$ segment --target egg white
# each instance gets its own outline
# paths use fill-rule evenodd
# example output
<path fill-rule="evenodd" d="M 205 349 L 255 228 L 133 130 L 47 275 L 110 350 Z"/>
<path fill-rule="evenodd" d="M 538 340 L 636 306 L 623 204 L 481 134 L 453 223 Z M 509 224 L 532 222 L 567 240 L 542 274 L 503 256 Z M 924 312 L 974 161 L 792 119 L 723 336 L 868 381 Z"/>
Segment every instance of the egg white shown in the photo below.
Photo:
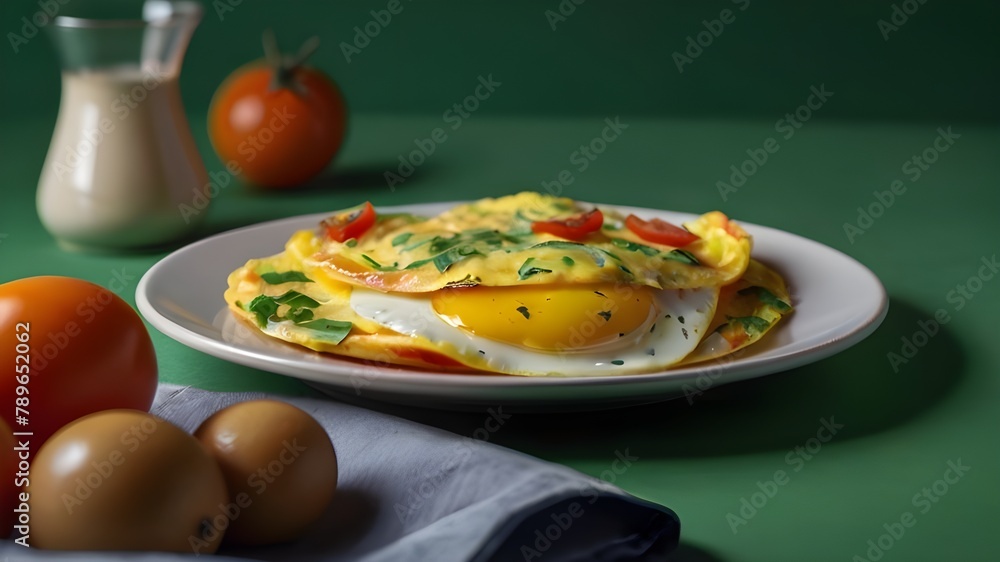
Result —
<path fill-rule="evenodd" d="M 466 364 L 508 374 L 536 375 L 596 376 L 647 372 L 668 367 L 679 362 L 695 349 L 712 321 L 718 301 L 719 290 L 715 286 L 696 289 L 662 290 L 655 292 L 654 306 L 642 326 L 611 343 L 578 350 L 545 352 L 484 338 L 452 325 L 439 316 L 426 296 L 385 293 L 358 288 L 351 290 L 350 305 L 356 314 L 402 334 L 424 338 L 442 345 L 446 355 L 458 354 L 455 358 Z"/>

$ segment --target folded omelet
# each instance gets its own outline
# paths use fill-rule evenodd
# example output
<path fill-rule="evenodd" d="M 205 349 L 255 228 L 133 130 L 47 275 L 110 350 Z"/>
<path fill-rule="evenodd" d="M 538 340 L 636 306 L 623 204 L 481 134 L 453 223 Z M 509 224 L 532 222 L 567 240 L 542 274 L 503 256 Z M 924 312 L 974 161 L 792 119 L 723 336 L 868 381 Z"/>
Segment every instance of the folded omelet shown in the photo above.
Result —
<path fill-rule="evenodd" d="M 271 336 L 312 349 L 375 363 L 536 376 L 588 376 L 656 372 L 677 364 L 716 358 L 756 342 L 792 309 L 784 279 L 751 257 L 752 238 L 720 212 L 709 212 L 681 228 L 622 215 L 613 209 L 583 205 L 568 199 L 527 192 L 460 205 L 433 218 L 406 214 L 378 215 L 369 205 L 338 212 L 312 230 L 296 232 L 279 255 L 251 260 L 231 274 L 225 297 L 234 313 Z"/>

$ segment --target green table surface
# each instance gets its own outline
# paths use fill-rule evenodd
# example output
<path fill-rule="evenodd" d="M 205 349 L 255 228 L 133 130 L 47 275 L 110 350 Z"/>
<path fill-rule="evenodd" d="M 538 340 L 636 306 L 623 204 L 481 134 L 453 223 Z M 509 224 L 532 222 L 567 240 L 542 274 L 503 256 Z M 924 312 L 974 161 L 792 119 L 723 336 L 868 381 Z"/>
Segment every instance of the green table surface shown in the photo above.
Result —
<path fill-rule="evenodd" d="M 719 209 L 736 218 L 793 232 L 846 252 L 876 272 L 890 295 L 890 310 L 881 328 L 861 344 L 828 359 L 787 372 L 710 390 L 691 404 L 684 400 L 594 413 L 513 415 L 490 440 L 598 476 L 605 475 L 629 492 L 672 507 L 682 519 L 682 545 L 674 559 L 691 561 L 864 560 L 993 560 L 1000 487 L 1000 406 L 1000 346 L 996 342 L 1000 281 L 973 282 L 971 300 L 953 293 L 997 254 L 1000 237 L 1000 135 L 996 129 L 949 123 L 902 124 L 811 120 L 786 140 L 772 121 L 661 120 L 621 115 L 628 128 L 582 173 L 569 161 L 573 151 L 602 132 L 603 118 L 529 119 L 473 115 L 403 184 L 390 191 L 382 175 L 436 127 L 449 127 L 439 116 L 354 115 L 347 145 L 329 174 L 298 191 L 261 194 L 234 183 L 222 190 L 208 214 L 204 235 L 270 219 L 342 208 L 369 198 L 376 206 L 475 198 L 540 188 L 566 168 L 575 177 L 564 193 L 578 199 L 696 212 Z M 118 276 L 129 282 L 121 296 L 133 303 L 137 279 L 165 253 L 90 255 L 64 253 L 40 226 L 33 197 L 53 121 L 29 116 L 6 121 L 0 144 L 3 197 L 0 207 L 0 282 L 40 274 L 71 275 L 107 285 Z M 217 390 L 258 390 L 295 395 L 314 392 L 294 379 L 234 365 L 187 348 L 152 329 L 163 381 Z M 457 413 L 385 406 L 383 410 L 470 436 L 488 413 Z M 739 190 L 723 200 L 716 185 L 770 136 L 780 148 Z M 897 373 L 888 358 L 941 308 L 951 319 Z M 862 234 L 849 241 L 843 224 L 857 222 L 858 207 L 868 207 L 898 179 L 906 189 Z M 940 126 L 960 135 L 918 179 L 903 165 L 933 145 Z M 223 169 L 207 142 L 202 115 L 192 115 L 192 127 L 210 172 Z M 618 451 L 639 458 L 621 474 L 611 472 Z M 821 445 L 823 420 L 844 426 Z M 970 469 L 948 473 L 950 463 Z"/>

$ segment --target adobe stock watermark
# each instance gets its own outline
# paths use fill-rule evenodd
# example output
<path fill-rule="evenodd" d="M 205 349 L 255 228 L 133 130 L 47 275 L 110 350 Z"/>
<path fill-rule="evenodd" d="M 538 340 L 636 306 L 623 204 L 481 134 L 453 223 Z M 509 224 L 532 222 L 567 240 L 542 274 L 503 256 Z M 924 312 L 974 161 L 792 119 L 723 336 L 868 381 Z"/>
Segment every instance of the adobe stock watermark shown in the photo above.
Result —
<path fill-rule="evenodd" d="M 610 145 L 618 140 L 629 126 L 627 123 L 622 123 L 619 115 L 612 118 L 604 118 L 605 125 L 599 134 L 577 148 L 569 154 L 568 159 L 577 173 L 584 173 L 597 158 L 605 152 Z M 572 184 L 576 179 L 573 172 L 569 168 L 559 171 L 553 181 L 543 180 L 540 185 L 550 194 L 557 197 L 563 192 L 563 188 Z"/>
<path fill-rule="evenodd" d="M 212 0 L 212 6 L 215 11 L 220 22 L 224 20 L 226 15 L 235 11 L 235 9 L 243 4 L 245 0 Z"/>
<path fill-rule="evenodd" d="M 721 36 L 727 26 L 735 22 L 737 14 L 728 8 L 721 10 L 718 19 L 702 20 L 702 24 L 705 29 L 695 34 L 686 37 L 684 52 L 674 51 L 672 55 L 672 59 L 679 73 L 683 73 L 685 65 L 691 64 L 703 54 L 704 50 L 711 46 L 717 38 Z M 732 3 L 737 5 L 741 13 L 750 6 L 750 0 L 731 0 Z"/>
<path fill-rule="evenodd" d="M 560 0 L 555 10 L 549 9 L 545 10 L 544 15 L 552 31 L 556 31 L 558 24 L 566 22 L 568 18 L 576 12 L 577 6 L 583 5 L 586 0 Z"/>
<path fill-rule="evenodd" d="M 768 479 L 762 482 L 758 480 L 756 484 L 756 490 L 739 499 L 740 507 L 734 512 L 727 513 L 725 519 L 734 535 L 739 532 L 739 527 L 747 525 L 771 500 L 777 496 L 781 489 L 789 484 L 791 480 L 790 474 L 785 469 L 779 469 Z M 794 473 L 800 472 L 820 452 L 824 445 L 832 440 L 846 425 L 837 423 L 834 416 L 819 419 L 820 425 L 816 432 L 815 436 L 809 438 L 801 445 L 796 446 L 787 452 L 784 458 L 785 464 L 789 466 Z"/>
<path fill-rule="evenodd" d="M 722 199 L 725 203 L 731 194 L 738 192 L 754 174 L 768 162 L 771 155 L 777 153 L 782 146 L 775 137 L 767 137 L 758 148 L 748 148 L 745 153 L 750 157 L 738 164 L 732 164 L 729 168 L 731 172 L 728 184 L 723 180 L 718 180 L 715 184 Z M 775 132 L 782 135 L 783 140 L 787 141 L 791 139 L 801 127 L 813 117 L 815 113 L 823 107 L 834 94 L 834 92 L 825 90 L 825 83 L 818 87 L 810 85 L 810 94 L 804 103 L 777 121 L 774 126 Z"/>
<path fill-rule="evenodd" d="M 601 471 L 599 482 L 589 482 L 579 488 L 578 497 L 587 502 L 573 501 L 563 507 L 563 501 L 549 514 L 549 519 L 541 526 L 535 529 L 531 541 L 520 546 L 520 552 L 525 562 L 541 558 L 552 548 L 577 521 L 586 515 L 586 506 L 593 505 L 599 498 L 602 490 L 611 489 L 618 477 L 624 474 L 640 457 L 629 454 L 629 448 L 614 451 L 615 459 L 607 470 Z"/>
<path fill-rule="evenodd" d="M 29 16 L 23 16 L 19 22 L 21 26 L 18 33 L 10 30 L 7 34 L 7 38 L 15 54 L 19 53 L 22 46 L 27 44 L 32 39 L 38 35 L 39 31 L 51 22 L 58 14 L 61 8 L 70 2 L 70 0 L 38 0 L 36 5 L 40 8 Z"/>
<path fill-rule="evenodd" d="M 435 127 L 426 138 L 415 138 L 413 142 L 416 148 L 407 154 L 399 154 L 398 159 L 399 164 L 395 172 L 389 170 L 385 171 L 383 175 L 390 190 L 394 191 L 396 185 L 403 183 L 414 174 L 417 168 L 424 164 L 429 157 L 435 153 L 438 147 L 449 139 L 449 135 L 443 127 Z M 480 108 L 482 103 L 488 100 L 503 83 L 495 81 L 491 73 L 485 77 L 481 75 L 477 77 L 477 84 L 471 93 L 442 113 L 442 120 L 449 125 L 452 132 L 458 131 L 472 114 Z"/>
<path fill-rule="evenodd" d="M 401 0 L 389 0 L 384 8 L 368 12 L 372 19 L 362 25 L 353 27 L 354 35 L 351 43 L 343 41 L 339 44 L 342 53 L 347 63 L 352 63 L 352 57 L 360 54 L 392 22 L 394 16 L 401 14 L 405 7 Z"/>
<path fill-rule="evenodd" d="M 908 510 L 901 513 L 899 517 L 881 526 L 886 531 L 866 542 L 866 549 L 863 556 L 855 553 L 850 562 L 877 562 L 905 536 L 908 530 L 914 527 L 917 522 L 917 515 L 912 511 Z M 946 467 L 941 477 L 912 496 L 911 504 L 921 516 L 929 513 L 933 508 L 969 471 L 972 467 L 966 465 L 959 459 L 949 460 L 945 463 Z"/>
<path fill-rule="evenodd" d="M 896 351 L 891 351 L 886 354 L 887 360 L 894 373 L 899 373 L 902 366 L 905 365 L 917 355 L 919 351 L 928 345 L 931 339 L 939 333 L 941 328 L 952 320 L 951 313 L 943 307 L 936 310 L 932 318 L 917 320 L 917 329 L 908 337 L 904 335 L 900 337 L 901 347 Z M 951 312 L 957 313 L 966 307 L 984 287 L 987 282 L 992 280 L 1000 271 L 1000 263 L 997 259 L 997 254 L 988 257 L 982 256 L 975 273 L 971 275 L 963 282 L 958 283 L 944 295 L 945 301 L 951 305 Z"/>
<path fill-rule="evenodd" d="M 925 4 L 928 0 L 903 0 L 900 4 L 893 3 L 891 6 L 891 12 L 888 20 L 884 19 L 877 20 L 876 24 L 883 39 L 887 42 L 890 38 L 890 34 L 896 32 L 909 21 L 910 16 L 916 14 L 920 7 Z"/>
<path fill-rule="evenodd" d="M 209 205 L 210 201 L 224 189 L 229 186 L 233 178 L 241 174 L 244 168 L 235 159 L 227 161 L 223 170 L 209 172 L 209 182 L 199 188 L 192 188 L 192 197 L 190 203 L 184 202 L 178 204 L 178 210 L 186 224 L 190 224 L 192 218 L 201 214 Z M 248 136 L 237 146 L 238 153 L 243 156 L 244 162 L 251 162 L 272 143 L 297 115 L 290 112 L 286 105 L 281 108 L 274 107 L 267 126 Z"/>
<path fill-rule="evenodd" d="M 874 200 L 866 206 L 857 208 L 857 216 L 854 222 L 843 222 L 843 230 L 848 240 L 851 244 L 855 243 L 856 238 L 868 232 L 874 225 L 877 219 L 881 218 L 895 203 L 898 197 L 904 195 L 908 188 L 907 183 L 900 179 L 895 179 L 890 183 L 889 189 L 882 191 L 876 190 L 871 193 Z M 929 146 L 903 163 L 900 170 L 910 184 L 917 182 L 938 160 L 941 154 L 948 151 L 962 135 L 952 132 L 952 126 L 937 128 L 937 135 Z"/>
<path fill-rule="evenodd" d="M 398 501 L 394 504 L 393 508 L 400 522 L 405 525 L 422 507 L 426 501 L 435 495 L 443 486 L 448 479 L 472 456 L 473 446 L 489 442 L 492 436 L 502 428 L 513 415 L 504 413 L 501 406 L 487 408 L 487 415 L 482 425 L 472 432 L 471 437 L 462 438 L 456 445 L 456 453 L 450 456 L 448 461 L 427 475 L 417 484 L 408 489 L 402 502 Z"/>
<path fill-rule="evenodd" d="M 203 522 L 198 534 L 189 535 L 189 546 L 196 555 L 200 555 L 203 549 L 211 546 L 233 521 L 237 520 L 254 503 L 254 498 L 265 493 L 270 485 L 274 484 L 284 473 L 287 467 L 291 466 L 309 448 L 299 444 L 297 438 L 290 442 L 286 439 L 282 443 L 283 447 L 273 459 L 250 474 L 246 480 L 246 487 L 254 491 L 254 496 L 246 491 L 241 491 L 230 497 L 228 503 L 218 505 L 219 513 Z"/>

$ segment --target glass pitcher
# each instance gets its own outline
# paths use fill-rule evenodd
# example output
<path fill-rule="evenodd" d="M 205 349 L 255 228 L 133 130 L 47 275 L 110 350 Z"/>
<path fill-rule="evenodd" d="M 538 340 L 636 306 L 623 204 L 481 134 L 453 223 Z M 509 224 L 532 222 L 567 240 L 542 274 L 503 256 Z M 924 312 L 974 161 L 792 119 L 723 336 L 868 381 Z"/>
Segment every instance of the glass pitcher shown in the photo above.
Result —
<path fill-rule="evenodd" d="M 142 20 L 97 20 L 59 16 L 49 27 L 62 63 L 62 93 L 56 126 L 38 186 L 37 207 L 42 223 L 64 249 L 126 249 L 158 246 L 182 238 L 196 226 L 204 215 L 207 199 L 200 194 L 209 181 L 190 132 L 180 97 L 178 79 L 185 50 L 203 12 L 200 3 L 151 0 L 144 3 Z"/>

